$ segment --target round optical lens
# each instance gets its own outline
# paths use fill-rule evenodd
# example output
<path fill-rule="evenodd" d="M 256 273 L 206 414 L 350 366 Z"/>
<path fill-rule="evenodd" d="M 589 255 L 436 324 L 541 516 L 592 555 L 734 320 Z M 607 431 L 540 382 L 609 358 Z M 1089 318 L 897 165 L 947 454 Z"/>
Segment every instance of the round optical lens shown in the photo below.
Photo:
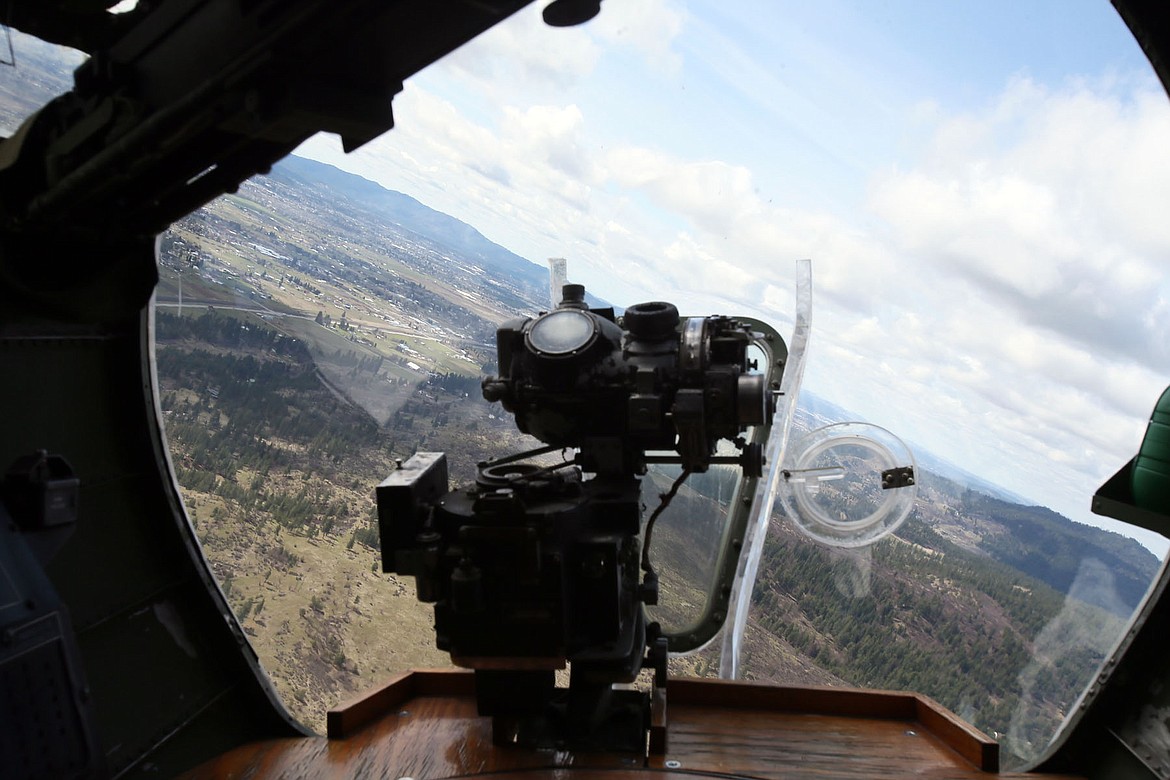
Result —
<path fill-rule="evenodd" d="M 548 355 L 568 355 L 579 351 L 589 344 L 594 336 L 596 328 L 592 317 L 584 312 L 573 310 L 561 310 L 544 315 L 533 324 L 528 335 L 529 346 L 536 352 Z"/>

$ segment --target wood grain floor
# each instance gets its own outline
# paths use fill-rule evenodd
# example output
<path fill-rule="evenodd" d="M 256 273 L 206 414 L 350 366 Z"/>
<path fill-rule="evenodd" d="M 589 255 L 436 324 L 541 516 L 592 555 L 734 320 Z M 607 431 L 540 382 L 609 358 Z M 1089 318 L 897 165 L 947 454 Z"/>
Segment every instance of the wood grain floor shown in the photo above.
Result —
<path fill-rule="evenodd" d="M 476 715 L 472 674 L 456 671 L 409 673 L 329 713 L 329 736 L 277 740 L 245 745 L 204 764 L 184 776 L 189 780 L 208 778 L 403 779 L 483 777 L 535 780 L 637 780 L 699 777 L 830 780 L 864 778 L 930 778 L 934 780 L 971 780 L 994 777 L 1072 780 L 1066 776 L 997 774 L 998 749 L 994 742 L 930 700 L 912 694 L 844 689 L 746 685 L 709 680 L 672 680 L 666 692 L 666 748 L 661 754 L 598 754 L 530 750 L 492 745 L 490 720 Z"/>

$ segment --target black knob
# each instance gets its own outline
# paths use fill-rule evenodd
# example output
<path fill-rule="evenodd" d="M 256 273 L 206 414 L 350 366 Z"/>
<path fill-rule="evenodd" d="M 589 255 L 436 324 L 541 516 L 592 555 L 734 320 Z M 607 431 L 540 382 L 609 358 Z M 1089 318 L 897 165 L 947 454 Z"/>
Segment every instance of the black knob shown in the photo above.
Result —
<path fill-rule="evenodd" d="M 674 333 L 680 320 L 678 310 L 673 304 L 659 301 L 635 304 L 625 310 L 623 317 L 625 328 L 636 338 L 641 340 L 662 339 Z"/>
<path fill-rule="evenodd" d="M 585 302 L 585 289 L 582 284 L 568 283 L 562 286 L 562 301 L 560 306 L 573 305 L 577 308 Z"/>

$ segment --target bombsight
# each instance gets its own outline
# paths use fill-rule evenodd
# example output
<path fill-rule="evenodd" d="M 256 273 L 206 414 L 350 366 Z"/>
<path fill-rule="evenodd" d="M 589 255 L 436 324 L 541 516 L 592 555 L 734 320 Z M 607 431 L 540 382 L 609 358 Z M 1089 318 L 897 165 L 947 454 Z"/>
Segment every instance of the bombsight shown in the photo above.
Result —
<path fill-rule="evenodd" d="M 739 467 L 750 486 L 759 476 L 785 352 L 780 336 L 762 322 L 721 316 L 682 318 L 672 303 L 652 302 L 629 307 L 619 319 L 611 308 L 589 308 L 582 286 L 569 284 L 553 311 L 505 322 L 497 331 L 499 376 L 483 380 L 483 395 L 513 414 L 518 427 L 547 446 L 481 463 L 475 483 L 450 491 L 444 454 L 419 452 L 388 477 L 377 489 L 383 571 L 414 576 L 419 600 L 434 604 L 437 647 L 450 652 L 454 664 L 475 670 L 479 713 L 492 716 L 495 740 L 543 748 L 638 750 L 644 743 L 650 715 L 649 695 L 612 686 L 632 681 L 643 667 L 654 668 L 656 686 L 665 686 L 668 637 L 646 617 L 644 606 L 658 604 L 658 577 L 650 560 L 652 527 L 689 474 L 706 472 L 714 463 Z M 729 519 L 720 575 L 704 636 L 713 635 L 723 620 L 743 523 Z M 680 473 L 648 519 L 643 518 L 642 479 L 652 464 L 676 464 Z M 569 689 L 556 689 L 554 672 L 569 665 Z M 556 450 L 573 451 L 573 457 L 541 458 Z"/>
<path fill-rule="evenodd" d="M 651 457 L 652 462 L 678 462 L 689 472 L 704 473 L 712 462 L 728 462 L 727 456 L 714 456 L 719 439 L 736 442 L 743 455 L 735 459 L 750 475 L 759 476 L 762 462 L 760 447 L 743 442 L 738 435 L 749 426 L 771 424 L 775 401 L 764 374 L 748 372 L 759 367 L 747 355 L 754 334 L 749 324 L 724 316 L 681 318 L 675 305 L 659 301 L 630 306 L 617 323 L 612 309 L 590 309 L 584 301 L 584 287 L 571 284 L 564 286 L 564 299 L 556 309 L 534 318 L 511 320 L 497 330 L 499 377 L 483 381 L 484 398 L 499 402 L 514 416 L 519 429 L 554 447 L 579 447 L 578 461 L 585 471 L 598 474 L 645 473 L 646 451 L 674 451 L 678 455 Z"/>

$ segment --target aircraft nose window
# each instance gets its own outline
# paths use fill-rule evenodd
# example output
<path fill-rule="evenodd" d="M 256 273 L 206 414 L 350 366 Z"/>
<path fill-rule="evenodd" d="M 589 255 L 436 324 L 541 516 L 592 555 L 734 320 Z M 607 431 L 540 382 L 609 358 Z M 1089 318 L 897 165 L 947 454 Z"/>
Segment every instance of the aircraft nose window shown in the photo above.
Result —
<path fill-rule="evenodd" d="M 1159 533 L 1091 512 L 1094 493 L 1141 451 L 1150 415 L 1170 380 L 1170 280 L 1167 276 L 1170 102 L 1120 18 L 1107 2 L 853 2 L 732 4 L 610 0 L 588 23 L 552 29 L 534 4 L 409 80 L 393 100 L 396 129 L 346 155 L 334 136 L 316 136 L 271 170 L 176 223 L 161 237 L 153 329 L 161 417 L 187 514 L 222 590 L 280 694 L 299 719 L 323 731 L 325 709 L 398 671 L 453 662 L 438 646 L 428 580 L 399 572 L 425 569 L 437 533 L 423 516 L 395 570 L 385 566 L 375 487 L 419 453 L 446 453 L 447 481 L 432 492 L 505 517 L 561 516 L 582 495 L 636 510 L 589 515 L 651 537 L 654 583 L 634 582 L 648 622 L 679 643 L 671 674 L 922 691 L 999 741 L 1009 769 L 1039 761 L 1123 636 L 1161 568 L 1169 545 Z M 69 89 L 81 56 L 12 32 L 15 66 L 0 64 L 0 124 L 6 137 L 53 95 Z M 448 572 L 475 604 L 484 567 L 458 558 L 461 530 L 444 527 Z M 581 577 L 646 570 L 630 545 L 581 559 Z M 514 523 L 473 540 L 490 551 L 507 535 L 524 550 L 540 548 Z M 788 437 L 774 464 L 758 435 L 769 423 Z M 770 514 L 736 525 L 759 495 L 777 499 Z M 501 552 L 494 569 L 520 581 L 531 573 Z M 583 485 L 579 480 L 619 473 L 637 486 Z M 584 296 L 557 309 L 565 281 Z M 431 519 L 458 513 L 421 500 Z M 726 549 L 755 563 L 737 570 Z M 499 459 L 538 449 L 524 464 Z M 625 450 L 613 431 L 639 441 Z"/>
<path fill-rule="evenodd" d="M 72 86 L 72 71 L 85 60 L 85 55 L 77 50 L 51 44 L 6 26 L 0 32 L 0 136 L 11 137 L 22 123 L 54 97 L 68 91 Z"/>

